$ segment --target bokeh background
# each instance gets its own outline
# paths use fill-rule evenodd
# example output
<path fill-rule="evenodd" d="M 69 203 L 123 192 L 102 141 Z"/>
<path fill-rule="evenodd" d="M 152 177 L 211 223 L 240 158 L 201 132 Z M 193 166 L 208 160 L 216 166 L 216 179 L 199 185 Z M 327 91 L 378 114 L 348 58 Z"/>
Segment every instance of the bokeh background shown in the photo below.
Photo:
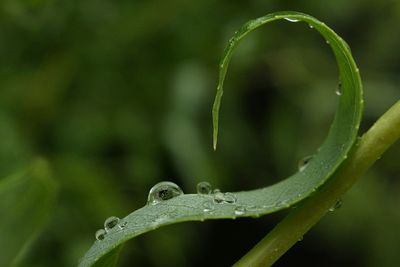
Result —
<path fill-rule="evenodd" d="M 277 1 L 252 1 L 111 0 L 1 0 L 0 9 L 0 178 L 16 172 L 39 155 L 48 160 L 58 187 L 57 199 L 46 226 L 31 247 L 20 266 L 75 266 L 94 241 L 94 233 L 109 215 L 123 217 L 145 204 L 148 191 L 155 183 L 164 180 L 176 182 L 186 192 L 195 192 L 196 183 L 205 180 L 224 191 L 238 191 L 272 184 L 296 171 L 298 161 L 315 152 L 327 133 L 334 112 L 337 99 L 338 74 L 333 56 L 324 40 L 304 23 L 275 22 L 253 33 L 243 41 L 235 54 L 227 76 L 226 91 L 222 105 L 219 149 L 214 153 L 211 144 L 211 107 L 215 91 L 218 61 L 229 38 L 246 21 L 275 11 L 294 10 L 308 13 L 325 22 L 347 41 L 359 66 L 365 89 L 365 115 L 361 131 L 367 130 L 379 116 L 400 98 L 400 2 L 395 0 Z M 275 266 L 400 266 L 400 145 L 396 144 L 343 199 L 343 206 L 326 217 L 278 262 Z M 134 239 L 125 246 L 119 266 L 230 266 L 263 237 L 287 212 L 281 212 L 260 218 L 186 223 L 165 227 Z"/>

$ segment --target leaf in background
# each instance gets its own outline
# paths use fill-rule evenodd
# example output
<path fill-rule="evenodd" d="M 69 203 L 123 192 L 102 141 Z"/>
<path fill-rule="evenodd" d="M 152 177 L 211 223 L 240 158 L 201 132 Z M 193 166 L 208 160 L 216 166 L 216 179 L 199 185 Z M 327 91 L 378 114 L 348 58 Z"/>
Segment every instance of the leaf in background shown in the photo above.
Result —
<path fill-rule="evenodd" d="M 0 248 L 0 266 L 16 266 L 22 258 L 35 238 L 41 231 L 44 227 L 54 204 L 56 193 L 56 186 L 54 182 L 51 178 L 49 167 L 44 160 L 40 159 L 34 162 L 31 166 L 22 171 L 0 180 Z"/>
<path fill-rule="evenodd" d="M 271 186 L 255 190 L 233 193 L 225 193 L 217 192 L 207 193 L 208 189 L 201 190 L 204 194 L 182 194 L 179 187 L 169 184 L 157 184 L 150 192 L 164 201 L 154 201 L 124 218 L 103 237 L 96 241 L 80 262 L 80 267 L 95 266 L 114 266 L 107 261 L 105 265 L 103 259 L 117 255 L 122 244 L 128 240 L 143 233 L 153 230 L 161 226 L 186 221 L 202 221 L 208 219 L 218 219 L 242 217 L 256 217 L 281 210 L 289 207 L 308 197 L 330 178 L 337 169 L 345 160 L 356 139 L 361 118 L 363 105 L 361 81 L 358 69 L 351 55 L 350 49 L 344 40 L 323 23 L 308 15 L 296 12 L 278 12 L 248 22 L 234 35 L 226 49 L 220 65 L 220 75 L 216 98 L 213 109 L 214 137 L 214 147 L 216 147 L 218 128 L 218 116 L 221 98 L 223 93 L 222 89 L 228 65 L 234 49 L 245 35 L 262 25 L 275 20 L 284 19 L 290 22 L 305 22 L 320 33 L 332 49 L 338 65 L 341 85 L 341 90 L 338 94 L 339 101 L 334 119 L 327 138 L 312 159 L 296 173 L 290 177 L 278 183 Z"/>

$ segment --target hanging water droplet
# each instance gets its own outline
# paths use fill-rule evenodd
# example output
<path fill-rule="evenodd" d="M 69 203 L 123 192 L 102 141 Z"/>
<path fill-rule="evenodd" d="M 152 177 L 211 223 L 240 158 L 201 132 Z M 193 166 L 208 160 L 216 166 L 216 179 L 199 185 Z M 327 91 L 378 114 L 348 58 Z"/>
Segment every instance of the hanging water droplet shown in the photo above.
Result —
<path fill-rule="evenodd" d="M 313 29 L 315 27 L 313 25 L 309 24 L 309 28 Z"/>
<path fill-rule="evenodd" d="M 97 230 L 95 234 L 95 238 L 100 241 L 104 239 L 106 234 L 106 231 L 104 229 L 100 229 L 98 230 Z"/>
<path fill-rule="evenodd" d="M 174 183 L 166 181 L 158 183 L 152 187 L 149 193 L 148 198 L 147 204 L 156 204 L 163 201 L 176 197 L 183 194 L 182 190 L 179 186 Z"/>
<path fill-rule="evenodd" d="M 298 169 L 300 172 L 304 171 L 304 170 L 312 159 L 314 157 L 312 156 L 308 156 L 306 157 L 305 157 L 299 161 L 298 165 Z"/>
<path fill-rule="evenodd" d="M 337 94 L 335 95 L 341 96 L 342 94 L 342 84 L 340 80 L 339 82 L 335 92 Z"/>
<path fill-rule="evenodd" d="M 326 44 L 330 44 L 330 41 L 328 40 L 326 40 Z"/>
<path fill-rule="evenodd" d="M 303 240 L 303 236 L 301 236 L 298 240 L 298 241 L 302 241 Z"/>
<path fill-rule="evenodd" d="M 235 215 L 242 215 L 246 212 L 246 208 L 243 206 L 237 206 L 234 211 Z"/>
<path fill-rule="evenodd" d="M 332 212 L 338 209 L 342 206 L 342 201 L 340 198 L 335 204 L 335 205 L 330 208 L 329 211 Z"/>
<path fill-rule="evenodd" d="M 208 200 L 204 202 L 203 201 L 202 207 L 203 205 L 203 211 L 206 212 L 212 212 L 215 208 L 214 203 L 212 201 Z"/>
<path fill-rule="evenodd" d="M 119 223 L 120 219 L 118 217 L 112 216 L 108 218 L 107 218 L 104 223 L 104 227 L 106 232 L 110 231 L 112 229 Z"/>
<path fill-rule="evenodd" d="M 211 193 L 212 189 L 211 184 L 207 182 L 201 182 L 197 184 L 197 193 L 200 194 L 204 194 L 206 195 Z"/>
<path fill-rule="evenodd" d="M 299 20 L 298 19 L 290 18 L 287 17 L 285 18 L 284 19 L 290 22 L 299 22 Z"/>

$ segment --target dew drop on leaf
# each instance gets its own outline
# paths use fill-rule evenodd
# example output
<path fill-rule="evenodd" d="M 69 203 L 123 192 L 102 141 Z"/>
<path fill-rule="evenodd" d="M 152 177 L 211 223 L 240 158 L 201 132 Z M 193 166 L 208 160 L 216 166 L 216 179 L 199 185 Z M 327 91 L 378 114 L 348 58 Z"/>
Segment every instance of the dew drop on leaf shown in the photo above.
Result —
<path fill-rule="evenodd" d="M 231 193 L 228 192 L 224 194 L 224 199 L 225 197 L 224 201 L 228 203 L 235 203 L 237 199 L 235 195 L 232 193 Z"/>
<path fill-rule="evenodd" d="M 100 241 L 104 239 L 106 234 L 106 231 L 104 229 L 100 229 L 98 230 L 97 230 L 95 234 L 95 238 Z"/>
<path fill-rule="evenodd" d="M 118 217 L 112 216 L 108 218 L 107 218 L 104 223 L 104 227 L 106 232 L 107 232 L 112 229 L 119 223 L 120 219 Z"/>
<path fill-rule="evenodd" d="M 246 208 L 243 206 L 240 206 L 236 207 L 234 211 L 235 215 L 242 215 L 246 212 Z"/>
<path fill-rule="evenodd" d="M 208 200 L 204 202 L 203 201 L 202 207 L 203 205 L 203 211 L 206 212 L 211 212 L 213 211 L 215 207 L 214 208 L 214 203 L 212 201 Z"/>
<path fill-rule="evenodd" d="M 214 202 L 217 203 L 227 203 L 231 204 L 235 203 L 237 199 L 236 196 L 232 193 L 226 192 L 228 193 L 223 193 L 218 189 L 217 189 L 213 191 L 214 197 Z"/>
<path fill-rule="evenodd" d="M 211 193 L 212 189 L 211 184 L 207 182 L 201 182 L 197 184 L 197 192 L 198 194 L 202 194 L 206 195 Z"/>
<path fill-rule="evenodd" d="M 127 221 L 121 223 L 118 225 L 122 228 L 123 228 L 127 225 Z"/>
<path fill-rule="evenodd" d="M 151 188 L 149 193 L 148 198 L 147 204 L 151 204 L 153 205 L 158 203 L 178 196 L 183 194 L 182 190 L 179 186 L 174 183 L 166 181 L 158 183 Z"/>
<path fill-rule="evenodd" d="M 217 203 L 221 203 L 225 201 L 225 198 L 224 193 L 223 193 L 219 191 L 215 192 L 214 193 L 214 202 Z"/>
<path fill-rule="evenodd" d="M 305 157 L 299 161 L 298 165 L 298 169 L 300 172 L 304 171 L 304 170 L 312 159 L 314 157 L 312 156 L 308 156 L 306 157 Z"/>

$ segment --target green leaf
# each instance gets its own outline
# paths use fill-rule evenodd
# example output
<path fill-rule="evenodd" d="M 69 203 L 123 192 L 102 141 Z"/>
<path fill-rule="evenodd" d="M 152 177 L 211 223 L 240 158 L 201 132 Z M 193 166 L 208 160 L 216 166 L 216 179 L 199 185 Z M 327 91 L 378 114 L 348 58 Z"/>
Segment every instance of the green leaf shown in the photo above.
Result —
<path fill-rule="evenodd" d="M 336 58 L 340 76 L 341 86 L 341 92 L 334 120 L 331 126 L 328 136 L 318 151 L 303 169 L 286 179 L 271 186 L 260 189 L 230 194 L 182 194 L 156 204 L 146 206 L 132 213 L 121 220 L 120 225 L 125 227 L 113 227 L 102 241 L 96 241 L 80 262 L 80 267 L 91 266 L 114 266 L 101 264 L 101 259 L 118 253 L 118 248 L 125 242 L 134 237 L 164 225 L 187 221 L 202 221 L 208 219 L 218 219 L 242 217 L 254 217 L 275 212 L 289 207 L 308 197 L 325 183 L 345 160 L 356 139 L 362 114 L 363 101 L 362 96 L 362 87 L 358 69 L 354 61 L 349 48 L 343 39 L 323 23 L 308 15 L 296 12 L 278 12 L 247 22 L 230 40 L 220 64 L 220 76 L 213 111 L 214 135 L 214 148 L 216 147 L 218 131 L 218 117 L 223 89 L 223 84 L 233 51 L 248 33 L 264 24 L 277 20 L 284 19 L 290 22 L 304 22 L 319 32 L 330 46 Z"/>
<path fill-rule="evenodd" d="M 54 182 L 50 177 L 50 173 L 47 164 L 44 160 L 37 160 L 31 166 L 20 172 L 0 180 L 0 234 L 1 232 L 0 245 L 1 249 L 0 254 L 0 266 L 16 266 L 28 250 L 31 244 L 44 227 L 51 211 L 54 203 L 56 192 L 56 187 Z"/>

